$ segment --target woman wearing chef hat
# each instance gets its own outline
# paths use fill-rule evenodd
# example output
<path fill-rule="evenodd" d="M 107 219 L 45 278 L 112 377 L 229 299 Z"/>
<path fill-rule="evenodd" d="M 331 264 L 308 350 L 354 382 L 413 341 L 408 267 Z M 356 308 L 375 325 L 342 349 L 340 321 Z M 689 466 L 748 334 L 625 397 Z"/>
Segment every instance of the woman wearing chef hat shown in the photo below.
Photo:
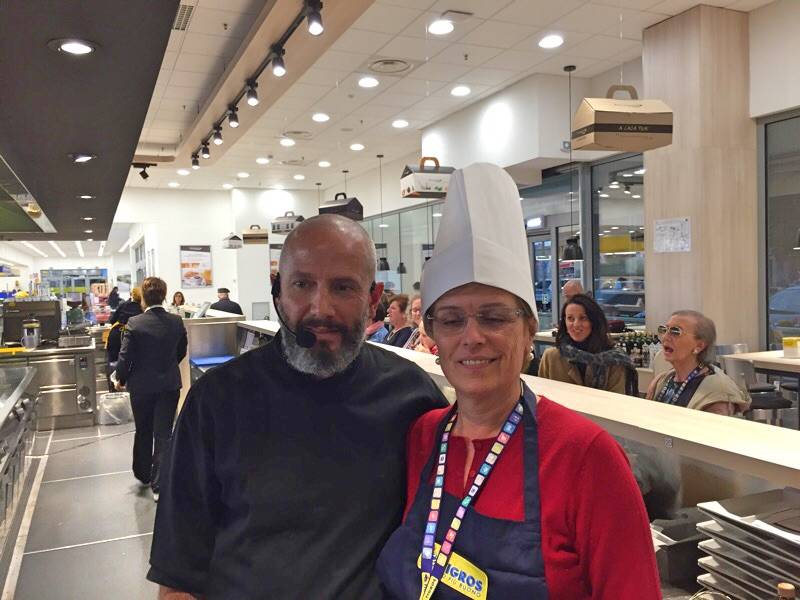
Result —
<path fill-rule="evenodd" d="M 425 413 L 413 426 L 408 437 L 408 498 L 404 522 L 387 542 L 377 566 L 388 597 L 405 600 L 470 598 L 483 599 L 660 599 L 659 581 L 645 508 L 625 455 L 610 435 L 592 422 L 533 392 L 519 378 L 527 365 L 537 319 L 522 213 L 516 186 L 505 170 L 490 164 L 475 164 L 453 173 L 433 257 L 425 265 L 421 284 L 426 329 L 438 346 L 441 368 L 458 395 L 454 407 Z"/>

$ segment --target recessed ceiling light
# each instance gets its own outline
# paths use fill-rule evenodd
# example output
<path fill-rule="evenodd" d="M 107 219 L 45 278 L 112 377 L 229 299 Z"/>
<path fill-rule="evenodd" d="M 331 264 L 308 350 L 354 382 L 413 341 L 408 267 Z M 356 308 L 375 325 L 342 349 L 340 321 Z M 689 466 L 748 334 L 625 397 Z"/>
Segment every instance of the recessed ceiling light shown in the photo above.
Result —
<path fill-rule="evenodd" d="M 604 230 L 603 233 L 605 234 L 609 234 L 610 232 L 610 230 Z"/>
<path fill-rule="evenodd" d="M 609 194 L 605 193 L 600 193 L 599 196 L 601 198 L 608 198 L 609 196 Z"/>
<path fill-rule="evenodd" d="M 618 189 L 621 187 L 617 182 L 613 182 L 609 187 L 611 189 Z"/>
<path fill-rule="evenodd" d="M 359 79 L 358 85 L 363 88 L 373 88 L 379 86 L 379 80 L 371 76 L 364 76 Z"/>
<path fill-rule="evenodd" d="M 633 177 L 633 173 L 623 173 L 622 177 L 627 178 Z"/>
<path fill-rule="evenodd" d="M 183 176 L 188 176 L 190 173 L 190 171 L 186 169 L 178 169 L 177 172 L 178 175 Z"/>
<path fill-rule="evenodd" d="M 80 199 L 92 199 L 96 197 L 93 195 L 85 194 L 77 196 Z"/>
<path fill-rule="evenodd" d="M 181 185 L 177 182 L 172 181 L 174 182 L 169 182 L 168 185 L 171 188 L 176 188 L 180 186 Z"/>
<path fill-rule="evenodd" d="M 320 123 L 327 122 L 330 118 L 331 117 L 327 114 L 322 112 L 317 112 L 312 115 L 312 120 Z"/>
<path fill-rule="evenodd" d="M 84 230 L 84 233 L 90 234 L 94 232 L 93 231 L 92 229 L 86 229 L 88 230 Z"/>
<path fill-rule="evenodd" d="M 392 126 L 395 128 L 404 128 L 408 127 L 409 123 L 407 120 L 403 119 L 397 119 L 392 122 Z"/>
<path fill-rule="evenodd" d="M 246 172 L 238 172 L 237 175 L 237 177 L 242 179 L 247 178 L 251 175 L 250 174 Z"/>
<path fill-rule="evenodd" d="M 84 163 L 96 158 L 96 155 L 84 153 L 71 153 L 67 156 L 77 163 Z"/>
<path fill-rule="evenodd" d="M 620 229 L 619 226 L 613 226 L 609 228 L 612 230 L 616 230 Z"/>
<path fill-rule="evenodd" d="M 221 185 L 224 189 L 229 190 L 233 188 L 233 185 L 229 183 L 225 183 Z"/>
<path fill-rule="evenodd" d="M 547 49 L 552 49 L 560 47 L 563 44 L 564 40 L 562 36 L 557 34 L 549 34 L 540 39 L 538 44 L 540 48 Z"/>
<path fill-rule="evenodd" d="M 265 165 L 270 163 L 270 159 L 265 157 L 258 157 L 256 160 L 257 164 L 261 165 Z"/>
<path fill-rule="evenodd" d="M 641 198 L 641 195 L 639 194 L 634 194 L 633 193 L 632 198 L 637 199 Z"/>
<path fill-rule="evenodd" d="M 48 47 L 59 52 L 75 55 L 84 55 L 92 53 L 97 49 L 97 45 L 89 41 L 73 38 L 65 38 L 48 41 Z"/>
<path fill-rule="evenodd" d="M 295 180 L 300 181 L 305 180 L 305 175 L 299 174 L 295 174 L 293 177 Z"/>
<path fill-rule="evenodd" d="M 437 213 L 432 213 L 432 217 L 435 218 L 437 218 L 442 217 L 442 213 L 436 212 Z"/>
<path fill-rule="evenodd" d="M 471 93 L 471 89 L 465 85 L 457 85 L 451 89 L 451 95 L 457 97 L 463 97 L 468 95 Z"/>
<path fill-rule="evenodd" d="M 642 175 L 646 173 L 646 169 L 644 168 L 642 168 L 635 171 L 634 170 L 634 174 L 638 175 Z"/>
<path fill-rule="evenodd" d="M 90 221 L 94 220 L 94 217 L 86 216 L 81 218 L 85 221 Z"/>
<path fill-rule="evenodd" d="M 365 146 L 363 144 L 359 143 L 354 143 L 350 145 L 350 149 L 354 151 L 360 151 L 364 150 Z"/>
<path fill-rule="evenodd" d="M 87 242 L 91 242 L 94 241 L 93 238 L 87 238 L 86 240 Z"/>
<path fill-rule="evenodd" d="M 318 162 L 318 166 L 322 168 L 327 168 L 331 166 L 331 164 L 329 161 L 325 160 L 322 160 Z"/>
<path fill-rule="evenodd" d="M 290 147 L 294 146 L 296 142 L 292 138 L 284 137 L 280 139 L 280 144 L 285 147 Z"/>
<path fill-rule="evenodd" d="M 385 223 L 380 223 L 379 226 L 379 228 L 388 228 L 389 226 L 389 224 Z"/>
<path fill-rule="evenodd" d="M 452 21 L 448 19 L 441 19 L 441 18 L 434 21 L 428 26 L 427 31 L 434 35 L 445 35 L 450 33 L 454 30 L 454 26 Z"/>

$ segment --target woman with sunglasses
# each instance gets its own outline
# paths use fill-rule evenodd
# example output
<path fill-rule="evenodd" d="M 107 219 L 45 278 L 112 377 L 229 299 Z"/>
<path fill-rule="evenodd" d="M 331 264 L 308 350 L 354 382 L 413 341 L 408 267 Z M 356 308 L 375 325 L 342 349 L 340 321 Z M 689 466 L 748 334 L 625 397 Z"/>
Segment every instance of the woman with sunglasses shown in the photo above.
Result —
<path fill-rule="evenodd" d="M 716 329 L 713 321 L 700 312 L 689 310 L 681 310 L 673 313 L 665 325 L 659 326 L 657 330 L 663 346 L 664 358 L 672 365 L 673 369 L 655 378 L 648 390 L 647 399 L 723 415 L 730 415 L 748 410 L 750 403 L 749 398 L 729 377 L 709 362 L 708 357 L 716 339 Z"/>
<path fill-rule="evenodd" d="M 538 323 L 518 190 L 508 173 L 495 165 L 477 164 L 454 172 L 450 177 L 447 203 L 433 253 L 422 274 L 424 328 L 437 344 L 442 371 L 457 393 L 454 407 L 428 412 L 414 423 L 407 439 L 407 503 L 403 524 L 390 537 L 379 558 L 377 569 L 387 597 L 398 600 L 453 600 L 463 598 L 518 600 L 575 599 L 654 600 L 661 597 L 649 526 L 643 502 L 624 453 L 608 433 L 589 420 L 537 394 L 520 380 Z"/>
<path fill-rule="evenodd" d="M 600 306 L 591 298 L 582 294 L 577 294 L 570 297 L 562 309 L 556 337 L 556 347 L 547 349 L 542 356 L 538 372 L 541 377 L 618 393 L 638 396 L 638 380 L 637 373 L 629 357 L 623 353 L 614 349 L 614 345 L 609 338 L 607 320 Z"/>

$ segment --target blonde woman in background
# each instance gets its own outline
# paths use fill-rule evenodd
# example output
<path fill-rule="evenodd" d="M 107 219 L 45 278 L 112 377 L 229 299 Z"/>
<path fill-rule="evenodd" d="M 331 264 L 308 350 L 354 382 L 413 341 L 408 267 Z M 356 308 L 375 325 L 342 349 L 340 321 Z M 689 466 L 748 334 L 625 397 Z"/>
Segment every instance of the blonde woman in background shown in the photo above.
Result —
<path fill-rule="evenodd" d="M 406 342 L 403 347 L 407 349 L 415 349 L 419 345 L 420 335 L 420 328 L 422 325 L 422 313 L 421 315 L 422 300 L 420 295 L 416 294 L 410 298 L 409 307 L 408 321 L 411 325 L 413 330 L 409 338 Z"/>

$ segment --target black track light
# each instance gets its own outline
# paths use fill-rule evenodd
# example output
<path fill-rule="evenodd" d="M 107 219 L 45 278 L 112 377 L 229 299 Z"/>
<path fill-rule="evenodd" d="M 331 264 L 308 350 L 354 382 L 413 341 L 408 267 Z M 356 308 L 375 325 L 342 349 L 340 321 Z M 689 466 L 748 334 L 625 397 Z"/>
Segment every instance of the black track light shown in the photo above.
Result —
<path fill-rule="evenodd" d="M 320 0 L 306 0 L 306 16 L 309 33 L 314 36 L 320 36 L 324 31 L 321 13 L 322 3 Z"/>
<path fill-rule="evenodd" d="M 236 128 L 239 126 L 238 113 L 238 107 L 231 105 L 228 112 L 228 123 L 231 128 Z"/>
<path fill-rule="evenodd" d="M 146 170 L 148 168 L 146 167 L 145 167 L 141 169 L 139 173 L 140 177 L 145 180 L 149 178 L 149 175 Z"/>
<path fill-rule="evenodd" d="M 192 169 L 196 170 L 200 168 L 199 159 L 197 154 L 193 154 L 192 157 L 191 163 Z"/>
<path fill-rule="evenodd" d="M 256 90 L 258 86 L 257 82 L 253 79 L 247 80 L 247 89 L 245 97 L 248 105 L 252 107 L 258 106 L 259 102 L 258 95 Z"/>
<path fill-rule="evenodd" d="M 202 146 L 201 153 L 201 158 L 206 159 L 210 158 L 210 151 L 209 146 L 207 142 L 204 142 Z"/>
<path fill-rule="evenodd" d="M 221 129 L 220 127 L 215 127 L 213 137 L 213 143 L 216 145 L 221 145 L 223 142 L 222 134 Z"/>
<path fill-rule="evenodd" d="M 153 167 L 157 166 L 153 163 L 135 162 L 131 166 L 136 169 L 140 169 L 139 174 L 141 178 L 145 180 L 149 178 L 149 174 L 147 172 L 148 167 Z"/>
<path fill-rule="evenodd" d="M 278 77 L 283 77 L 286 73 L 285 63 L 283 58 L 285 51 L 283 47 L 277 44 L 272 47 L 273 57 L 271 61 L 272 65 L 273 74 Z"/>

